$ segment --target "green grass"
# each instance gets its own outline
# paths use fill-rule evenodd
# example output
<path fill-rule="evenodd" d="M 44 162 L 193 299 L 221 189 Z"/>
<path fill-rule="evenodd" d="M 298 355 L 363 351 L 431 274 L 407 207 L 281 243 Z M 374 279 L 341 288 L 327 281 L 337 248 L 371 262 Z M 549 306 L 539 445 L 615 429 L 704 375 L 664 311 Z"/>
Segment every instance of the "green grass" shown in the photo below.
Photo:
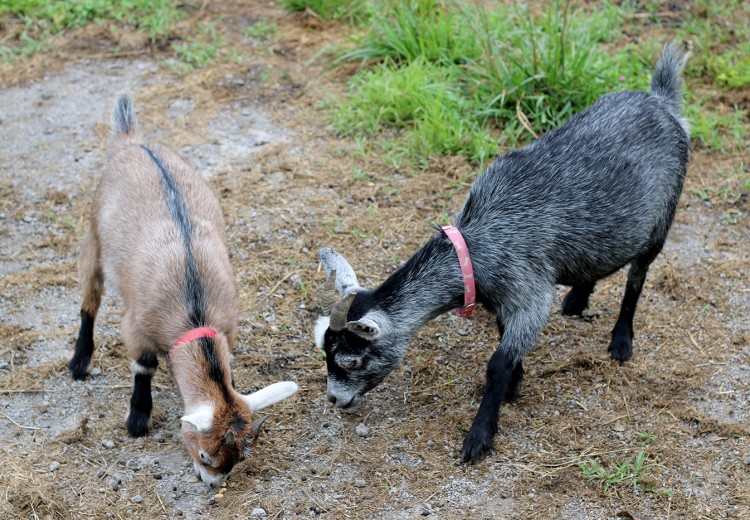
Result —
<path fill-rule="evenodd" d="M 606 489 L 613 487 L 626 487 L 631 486 L 635 489 L 640 489 L 645 492 L 671 495 L 672 491 L 659 490 L 655 489 L 651 477 L 651 473 L 654 468 L 664 466 L 648 461 L 648 453 L 644 450 L 640 450 L 632 462 L 624 462 L 617 464 L 611 469 L 606 468 L 593 459 L 587 459 L 580 462 L 579 467 L 586 478 L 600 485 Z"/>
<path fill-rule="evenodd" d="M 693 16 L 688 18 L 680 30 L 680 38 L 691 41 L 696 49 L 688 65 L 687 73 L 711 82 L 721 89 L 737 89 L 750 87 L 750 3 L 733 0 L 723 2 L 698 1 L 702 16 Z M 733 23 L 730 29 L 719 20 L 729 20 Z"/>
<path fill-rule="evenodd" d="M 395 133 L 396 139 L 380 144 L 379 150 L 410 158 L 416 164 L 423 167 L 434 154 L 461 154 L 480 165 L 495 156 L 502 145 L 516 143 L 560 125 L 571 115 L 589 105 L 606 91 L 643 83 L 648 60 L 631 60 L 628 48 L 616 55 L 627 66 L 626 77 L 597 45 L 614 37 L 621 13 L 612 7 L 589 14 L 572 10 L 567 3 L 554 2 L 548 14 L 540 17 L 520 9 L 480 9 L 471 4 L 445 0 L 394 0 L 369 4 L 368 29 L 356 40 L 354 48 L 342 54 L 338 61 L 361 60 L 376 63 L 364 69 L 351 80 L 349 101 L 339 105 L 334 118 L 335 127 L 343 134 L 388 137 Z"/>
<path fill-rule="evenodd" d="M 690 40 L 694 49 L 686 71 L 686 109 L 696 146 L 719 151 L 742 150 L 744 136 L 750 132 L 750 121 L 738 108 L 731 112 L 717 111 L 707 95 L 690 94 L 694 80 L 723 91 L 750 87 L 750 5 L 736 0 L 720 3 L 698 0 L 694 9 L 685 13 L 681 25 L 661 40 L 641 38 L 637 43 L 622 40 L 623 24 L 659 23 L 656 13 L 650 22 L 640 18 L 628 19 L 627 9 L 605 4 L 588 11 L 577 10 L 566 0 L 551 0 L 546 9 L 531 10 L 527 7 L 480 7 L 477 3 L 458 0 L 375 0 L 356 4 L 365 22 L 353 39 L 352 47 L 340 53 L 334 63 L 359 60 L 364 65 L 350 81 L 348 101 L 326 103 L 340 134 L 368 141 L 367 154 L 377 154 L 399 167 L 406 162 L 423 168 L 435 154 L 461 154 L 480 165 L 506 147 L 519 145 L 565 122 L 571 115 L 590 105 L 604 93 L 626 89 L 648 90 L 653 66 L 665 39 Z M 736 19 L 735 26 L 727 30 L 726 21 Z"/>
<path fill-rule="evenodd" d="M 66 30 L 73 30 L 90 23 L 101 23 L 109 19 L 123 25 L 129 25 L 148 32 L 152 42 L 166 38 L 178 20 L 184 18 L 185 14 L 177 8 L 175 0 L 72 0 L 56 1 L 34 0 L 3 0 L 0 4 L 0 15 L 12 15 L 23 23 L 23 29 L 18 33 L 8 35 L 0 44 L 0 56 L 5 61 L 12 61 L 47 49 L 46 40 L 50 35 Z"/>
<path fill-rule="evenodd" d="M 750 133 L 750 124 L 744 111 L 735 106 L 731 112 L 721 113 L 716 110 L 706 101 L 694 101 L 686 103 L 686 115 L 690 125 L 692 141 L 705 148 L 721 152 L 729 152 L 747 150 L 746 138 Z M 688 100 L 693 99 L 693 96 L 688 96 Z"/>
<path fill-rule="evenodd" d="M 183 16 L 173 0 L 72 0 L 58 1 L 36 0 L 4 0 L 0 5 L 0 14 L 11 14 L 40 25 L 51 34 L 65 30 L 78 28 L 90 22 L 98 23 L 108 19 L 132 25 L 148 31 L 153 40 L 167 35 L 175 23 Z"/>
<path fill-rule="evenodd" d="M 217 33 L 216 26 L 220 20 L 218 19 L 208 23 L 203 23 L 199 25 L 196 37 L 192 40 L 181 43 L 173 43 L 172 48 L 177 59 L 176 69 L 183 72 L 189 72 L 197 68 L 202 68 L 213 62 L 224 43 L 222 39 Z"/>
<path fill-rule="evenodd" d="M 434 154 L 448 154 L 465 153 L 478 162 L 486 160 L 496 152 L 496 141 L 483 126 L 480 119 L 473 111 L 472 105 L 462 96 L 454 75 L 459 70 L 439 66 L 422 59 L 418 59 L 401 67 L 394 67 L 390 61 L 386 61 L 367 73 L 356 76 L 349 88 L 353 95 L 334 116 L 334 124 L 343 134 L 366 135 L 371 136 L 389 128 L 402 136 L 389 142 L 386 146 L 392 154 L 407 156 L 417 162 Z"/>
<path fill-rule="evenodd" d="M 283 0 L 282 4 L 287 9 L 291 11 L 303 11 L 310 10 L 324 19 L 329 20 L 348 20 L 353 21 L 363 19 L 366 15 L 365 4 L 365 0 Z"/>
<path fill-rule="evenodd" d="M 0 14 L 14 15 L 23 22 L 23 30 L 15 35 L 10 35 L 0 42 L 0 57 L 5 61 L 12 61 L 47 49 L 46 39 L 51 35 L 66 30 L 74 30 L 90 23 L 101 23 L 112 20 L 118 25 L 134 27 L 140 31 L 147 31 L 153 43 L 158 40 L 167 41 L 177 21 L 185 18 L 186 13 L 178 8 L 178 3 L 172 0 L 68 0 L 51 2 L 40 0 L 4 0 L 0 5 Z M 224 43 L 217 30 L 218 19 L 211 22 L 199 24 L 185 41 L 174 41 L 169 45 L 177 62 L 171 66 L 182 73 L 206 66 L 215 61 Z M 276 30 L 275 25 L 259 23 L 247 29 L 248 35 L 266 36 Z"/>
<path fill-rule="evenodd" d="M 718 178 L 710 185 L 699 188 L 692 188 L 691 192 L 700 198 L 705 201 L 709 201 L 714 204 L 721 204 L 727 206 L 732 206 L 738 203 L 743 198 L 746 200 L 750 199 L 750 165 L 744 160 L 739 160 L 736 166 L 730 171 L 721 172 Z"/>
<path fill-rule="evenodd" d="M 259 20 L 244 29 L 240 32 L 245 36 L 263 40 L 267 39 L 277 32 L 278 32 L 278 28 L 277 24 L 263 20 Z"/>

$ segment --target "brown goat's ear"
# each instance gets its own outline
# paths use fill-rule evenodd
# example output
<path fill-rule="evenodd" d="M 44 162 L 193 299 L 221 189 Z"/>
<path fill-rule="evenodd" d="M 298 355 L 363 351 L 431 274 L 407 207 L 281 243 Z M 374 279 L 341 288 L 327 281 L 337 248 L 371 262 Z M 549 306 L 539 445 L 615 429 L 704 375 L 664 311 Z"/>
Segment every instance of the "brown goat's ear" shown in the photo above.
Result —
<path fill-rule="evenodd" d="M 226 433 L 224 437 L 224 443 L 227 444 L 235 444 L 236 441 L 234 432 L 230 429 Z"/>

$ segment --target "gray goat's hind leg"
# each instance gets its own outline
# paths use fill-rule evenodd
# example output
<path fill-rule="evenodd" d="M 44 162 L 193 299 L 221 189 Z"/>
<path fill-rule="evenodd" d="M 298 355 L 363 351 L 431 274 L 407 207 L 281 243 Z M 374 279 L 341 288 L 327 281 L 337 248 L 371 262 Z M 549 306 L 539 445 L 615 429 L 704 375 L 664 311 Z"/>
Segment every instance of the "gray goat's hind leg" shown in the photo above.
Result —
<path fill-rule="evenodd" d="M 564 298 L 562 305 L 562 315 L 581 316 L 584 310 L 588 307 L 590 295 L 594 292 L 595 282 L 590 283 L 575 285 L 571 288 Z"/>
<path fill-rule="evenodd" d="M 653 246 L 648 251 L 632 261 L 628 274 L 624 296 L 622 302 L 620 314 L 612 332 L 612 339 L 608 348 L 612 358 L 621 362 L 625 362 L 632 356 L 633 320 L 636 308 L 647 274 L 650 265 L 661 250 L 663 242 Z"/>

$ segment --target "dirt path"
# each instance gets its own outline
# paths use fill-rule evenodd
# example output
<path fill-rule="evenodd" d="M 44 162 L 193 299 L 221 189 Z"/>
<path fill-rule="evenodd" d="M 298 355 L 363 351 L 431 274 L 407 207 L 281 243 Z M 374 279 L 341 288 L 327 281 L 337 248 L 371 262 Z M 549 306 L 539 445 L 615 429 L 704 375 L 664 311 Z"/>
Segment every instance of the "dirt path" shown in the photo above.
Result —
<path fill-rule="evenodd" d="M 408 175 L 374 158 L 358 158 L 352 142 L 336 139 L 315 107 L 327 93 L 341 91 L 341 83 L 320 65 L 305 65 L 316 50 L 297 19 L 268 8 L 259 13 L 280 20 L 285 52 L 253 53 L 246 63 L 216 66 L 181 79 L 152 58 L 73 61 L 33 81 L 0 90 L 0 343 L 0 436 L 5 463 L 0 473 L 0 511 L 9 517 L 161 518 L 211 516 L 238 518 L 264 514 L 269 518 L 324 515 L 329 518 L 609 518 L 623 510 L 659 518 L 750 518 L 750 328 L 747 317 L 750 295 L 748 201 L 706 203 L 693 193 L 740 165 L 741 157 L 696 150 L 673 232 L 649 277 L 636 320 L 635 356 L 623 367 L 611 362 L 605 350 L 625 280 L 622 272 L 601 284 L 593 298 L 592 319 L 564 319 L 556 309 L 528 363 L 521 399 L 502 410 L 496 454 L 475 467 L 458 464 L 459 446 L 479 403 L 485 364 L 498 340 L 491 315 L 480 311 L 468 322 L 446 314 L 427 326 L 412 342 L 403 366 L 352 411 L 334 411 L 325 400 L 325 366 L 311 339 L 322 275 L 316 272 L 318 247 L 333 246 L 350 258 L 367 286 L 379 282 L 431 235 L 429 226 L 458 210 L 475 171 L 458 158 L 439 159 L 421 175 Z M 108 295 L 97 328 L 93 377 L 74 383 L 64 370 L 79 325 L 76 256 L 94 186 L 104 164 L 108 113 L 118 92 L 133 92 L 146 136 L 171 144 L 208 179 L 223 202 L 242 309 L 240 343 L 234 357 L 237 387 L 244 393 L 283 378 L 296 380 L 302 389 L 296 399 L 273 408 L 252 459 L 232 475 L 226 495 L 218 500 L 192 476 L 191 463 L 179 437 L 180 398 L 163 370 L 156 378 L 154 430 L 142 440 L 128 437 L 122 424 L 130 393 L 130 373 L 118 331 L 121 303 Z M 643 485 L 604 486 L 585 479 L 578 462 L 592 458 L 609 469 L 634 460 L 641 450 L 653 464 Z"/>

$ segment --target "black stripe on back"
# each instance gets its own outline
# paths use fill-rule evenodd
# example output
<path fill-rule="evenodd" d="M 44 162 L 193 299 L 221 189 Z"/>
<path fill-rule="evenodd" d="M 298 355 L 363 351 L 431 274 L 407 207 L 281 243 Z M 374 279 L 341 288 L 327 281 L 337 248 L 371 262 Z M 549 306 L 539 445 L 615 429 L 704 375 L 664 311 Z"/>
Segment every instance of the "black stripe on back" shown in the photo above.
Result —
<path fill-rule="evenodd" d="M 208 363 L 208 374 L 210 379 L 218 384 L 227 402 L 230 398 L 230 391 L 225 382 L 225 377 L 217 355 L 213 338 L 203 337 L 198 340 L 205 357 Z"/>
<path fill-rule="evenodd" d="M 205 325 L 205 294 L 197 269 L 191 245 L 191 236 L 193 228 L 184 198 L 174 178 L 156 153 L 144 145 L 140 145 L 153 161 L 159 171 L 171 217 L 182 233 L 186 262 L 185 285 L 185 294 L 189 312 L 189 319 L 192 326 L 196 328 Z"/>

